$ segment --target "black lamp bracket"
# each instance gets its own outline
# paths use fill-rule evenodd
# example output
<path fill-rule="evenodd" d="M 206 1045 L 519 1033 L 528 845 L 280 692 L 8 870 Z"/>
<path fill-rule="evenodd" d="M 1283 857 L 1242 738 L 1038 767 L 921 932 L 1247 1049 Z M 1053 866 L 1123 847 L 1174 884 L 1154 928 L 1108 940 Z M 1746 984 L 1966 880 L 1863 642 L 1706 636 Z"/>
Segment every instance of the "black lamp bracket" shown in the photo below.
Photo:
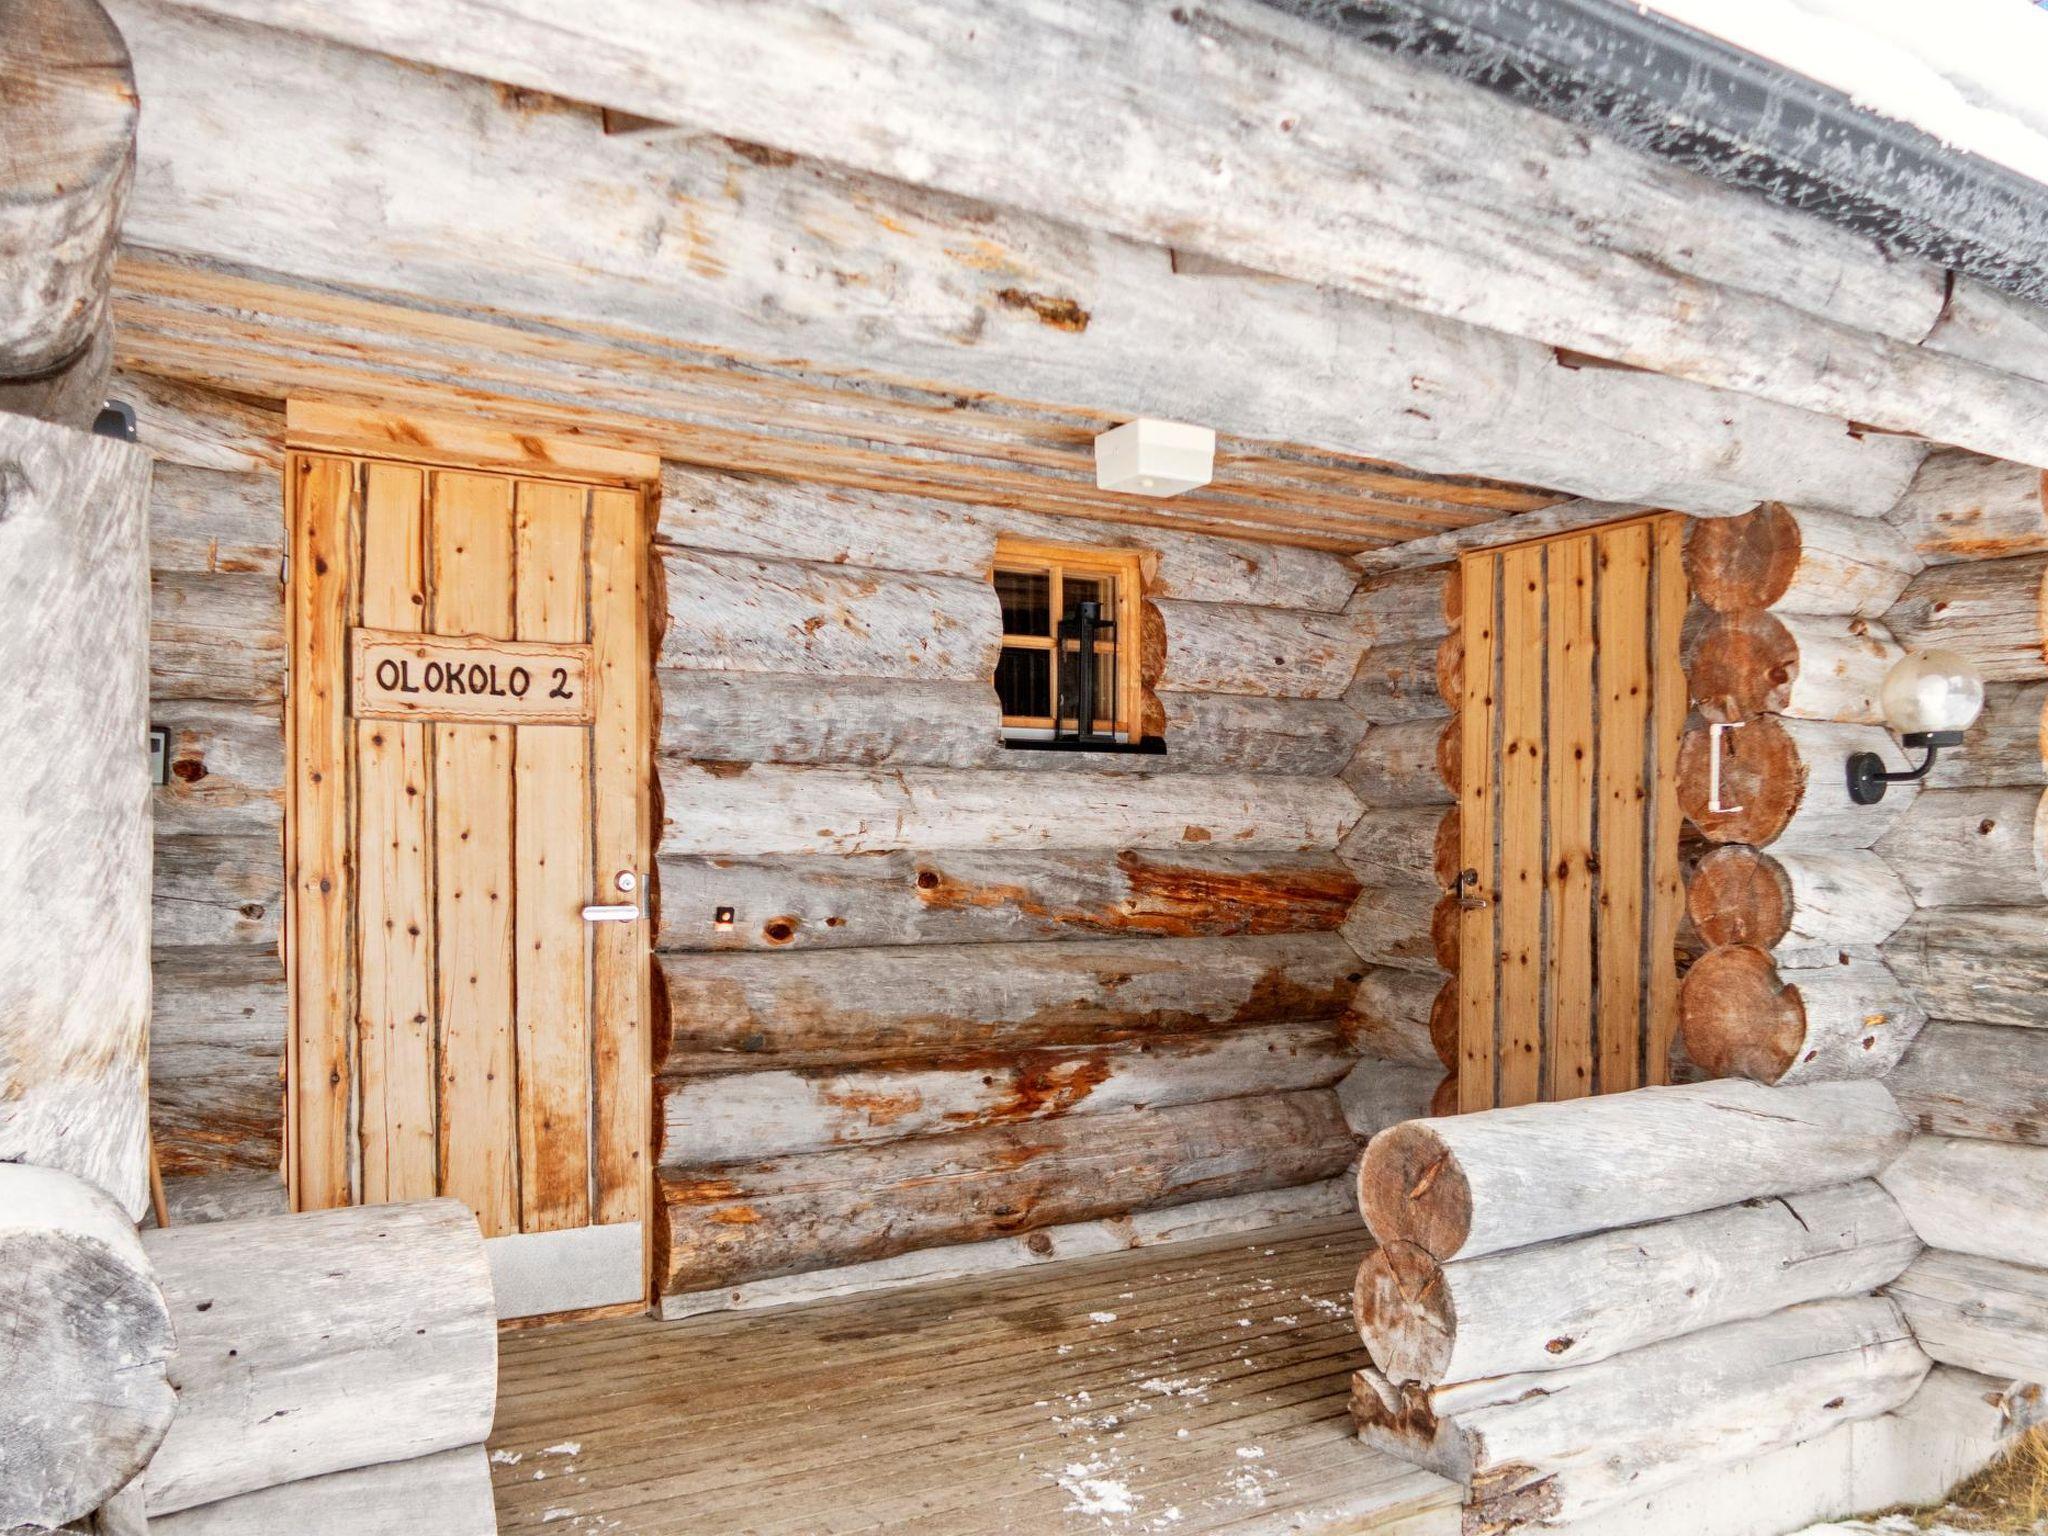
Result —
<path fill-rule="evenodd" d="M 1873 805 L 1883 800 L 1889 784 L 1920 781 L 1931 771 L 1940 748 L 1961 746 L 1965 734 L 1958 731 L 1910 732 L 1899 739 L 1907 750 L 1925 749 L 1927 756 L 1918 767 L 1904 772 L 1887 772 L 1881 755 L 1871 752 L 1851 754 L 1847 764 L 1847 786 L 1852 802 L 1859 805 Z"/>

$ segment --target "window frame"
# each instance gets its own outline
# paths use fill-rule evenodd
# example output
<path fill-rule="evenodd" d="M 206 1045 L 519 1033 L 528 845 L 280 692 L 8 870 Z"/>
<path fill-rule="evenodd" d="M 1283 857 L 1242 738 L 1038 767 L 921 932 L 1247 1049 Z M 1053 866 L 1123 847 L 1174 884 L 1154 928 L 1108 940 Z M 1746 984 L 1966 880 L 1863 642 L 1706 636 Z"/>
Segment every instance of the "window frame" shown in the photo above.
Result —
<path fill-rule="evenodd" d="M 1143 614 L 1142 553 L 1135 550 L 1059 544 L 999 536 L 990 571 L 991 587 L 1001 572 L 1049 576 L 1050 636 L 1012 635 L 1006 629 L 998 606 L 999 656 L 1002 649 L 1039 650 L 1053 657 L 1053 708 L 1057 709 L 1057 630 L 1063 614 L 1064 580 L 1070 575 L 1111 579 L 1115 595 L 1113 618 L 1117 628 L 1114 720 L 1108 721 L 1116 744 L 1136 744 L 1142 737 L 1143 686 L 1140 667 Z M 1051 716 L 1002 716 L 999 723 L 1005 741 L 1050 741 L 1056 733 L 1057 719 Z"/>

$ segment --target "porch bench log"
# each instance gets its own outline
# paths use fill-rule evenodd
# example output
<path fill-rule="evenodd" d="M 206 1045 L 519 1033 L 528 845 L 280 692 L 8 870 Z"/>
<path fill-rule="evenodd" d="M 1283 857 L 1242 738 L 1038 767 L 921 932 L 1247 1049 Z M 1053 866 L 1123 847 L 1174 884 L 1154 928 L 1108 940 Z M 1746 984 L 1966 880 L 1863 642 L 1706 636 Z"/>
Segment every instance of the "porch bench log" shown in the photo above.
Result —
<path fill-rule="evenodd" d="M 1683 662 L 1694 706 L 1710 721 L 1740 721 L 1761 713 L 1807 720 L 1882 725 L 1885 717 L 1877 694 L 1884 677 L 1905 654 L 1880 620 L 1852 616 L 1751 611 L 1711 614 L 1689 629 Z"/>
<path fill-rule="evenodd" d="M 2036 467 L 1988 457 L 1957 448 L 1937 447 L 1926 456 L 1907 489 L 1886 519 L 1927 564 L 1943 564 L 2048 552 L 2048 494 L 2044 494 L 2044 473 Z M 2024 306 L 2030 316 L 2035 306 Z"/>
<path fill-rule="evenodd" d="M 147 1536 L 430 1536 L 497 1536 L 498 1528 L 487 1450 L 479 1444 L 407 1459 L 309 1477 L 150 1518 Z"/>
<path fill-rule="evenodd" d="M 1679 986 L 1679 1029 L 1689 1059 L 1714 1076 L 1744 1076 L 1759 1082 L 1785 1085 L 1854 1078 L 1878 1078 L 1890 1071 L 1927 1022 L 1927 1011 L 1882 960 L 1858 956 L 1805 968 L 1780 970 L 1766 951 L 1749 945 L 1715 948 L 1695 962 Z"/>
<path fill-rule="evenodd" d="M 1687 529 L 1684 560 L 1693 596 L 1716 612 L 1730 615 L 1756 611 L 1876 618 L 1882 616 L 1924 564 L 1903 533 L 1884 521 L 1767 502 L 1735 518 L 1695 519 Z"/>
<path fill-rule="evenodd" d="M 1885 1293 L 1896 1302 L 1926 1352 L 1936 1360 L 2010 1381 L 2048 1382 L 2048 1270 L 1989 1257 L 1929 1249 L 1888 1286 Z"/>
<path fill-rule="evenodd" d="M 2048 1148 L 1919 1135 L 1879 1179 L 1929 1248 L 2023 1265 L 2048 1266 Z"/>
<path fill-rule="evenodd" d="M 1369 1144 L 1358 1173 L 1361 1212 L 1378 1242 L 1410 1242 L 1441 1262 L 1706 1210 L 1762 1196 L 1795 1194 L 1873 1176 L 1903 1149 L 1910 1135 L 1904 1118 L 1879 1082 L 1839 1082 L 1775 1089 L 1742 1080 L 1716 1080 L 1412 1122 L 1381 1133 Z"/>
<path fill-rule="evenodd" d="M 1687 910 L 1699 938 L 1706 946 L 1747 945 L 1783 955 L 1881 943 L 1894 935 L 1914 912 L 1913 896 L 1891 864 L 1874 851 L 1795 851 L 1726 844 L 1711 849 L 1695 864 L 1686 888 Z"/>
<path fill-rule="evenodd" d="M 177 1415 L 146 1474 L 147 1509 L 155 1518 L 308 1478 L 480 1444 L 490 1430 L 496 1396 L 496 1321 L 491 1280 L 474 1216 L 456 1200 L 438 1200 L 184 1226 L 143 1233 L 143 1244 L 161 1279 L 178 1339 L 169 1372 L 179 1395 Z"/>
<path fill-rule="evenodd" d="M 1898 1276 L 1923 1246 L 1898 1204 L 1877 1183 L 1866 1180 L 1813 1192 L 1748 1201 L 1706 1212 L 1442 1264 L 1417 1247 L 1398 1241 L 1379 1246 L 1361 1264 L 1354 1296 L 1356 1322 L 1376 1368 L 1391 1382 L 1430 1385 L 1575 1367 L 1723 1323 L 1763 1316 L 1797 1303 L 1866 1294 Z"/>

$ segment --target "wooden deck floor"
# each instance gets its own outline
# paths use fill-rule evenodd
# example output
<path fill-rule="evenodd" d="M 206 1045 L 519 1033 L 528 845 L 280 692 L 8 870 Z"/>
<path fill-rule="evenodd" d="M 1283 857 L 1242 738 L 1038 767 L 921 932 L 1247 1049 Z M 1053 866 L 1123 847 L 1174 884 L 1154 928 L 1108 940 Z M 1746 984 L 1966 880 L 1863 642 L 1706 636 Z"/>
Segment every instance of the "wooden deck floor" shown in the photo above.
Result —
<path fill-rule="evenodd" d="M 1363 1234 L 1350 1223 L 1145 1250 L 978 1279 L 765 1312 L 716 1315 L 667 1324 L 634 1318 L 505 1333 L 493 1467 L 502 1530 L 629 1536 L 888 1532 L 892 1536 L 1035 1536 L 1039 1533 L 1397 1532 L 1404 1536 L 1455 1536 L 1460 1520 L 1453 1486 L 1360 1446 L 1350 1434 L 1345 1394 L 1362 1351 L 1350 1322 L 1349 1291 Z"/>

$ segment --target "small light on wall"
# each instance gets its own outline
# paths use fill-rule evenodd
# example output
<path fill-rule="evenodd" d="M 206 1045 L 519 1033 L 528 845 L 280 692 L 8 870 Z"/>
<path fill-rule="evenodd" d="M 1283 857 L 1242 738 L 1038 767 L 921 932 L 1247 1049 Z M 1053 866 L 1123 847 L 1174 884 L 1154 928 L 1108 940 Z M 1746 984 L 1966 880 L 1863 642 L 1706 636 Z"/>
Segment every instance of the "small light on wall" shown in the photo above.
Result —
<path fill-rule="evenodd" d="M 714 911 L 714 929 L 722 931 L 731 930 L 735 925 L 735 909 L 730 906 L 717 906 Z"/>
<path fill-rule="evenodd" d="M 1882 758 L 1876 753 L 1853 753 L 1847 764 L 1848 789 L 1853 803 L 1870 806 L 1882 800 L 1890 783 L 1915 781 L 1927 776 L 1941 748 L 1959 746 L 1983 707 L 1984 690 L 1982 677 L 1966 658 L 1946 650 L 1930 650 L 1911 654 L 1892 667 L 1883 684 L 1879 698 L 1888 724 L 1907 749 L 1925 749 L 1927 756 L 1920 766 L 1907 772 L 1886 772 Z"/>
<path fill-rule="evenodd" d="M 1210 428 L 1152 418 L 1139 418 L 1095 437 L 1097 482 L 1100 489 L 1160 498 L 1169 497 L 1209 483 L 1213 476 L 1215 432 Z"/>

